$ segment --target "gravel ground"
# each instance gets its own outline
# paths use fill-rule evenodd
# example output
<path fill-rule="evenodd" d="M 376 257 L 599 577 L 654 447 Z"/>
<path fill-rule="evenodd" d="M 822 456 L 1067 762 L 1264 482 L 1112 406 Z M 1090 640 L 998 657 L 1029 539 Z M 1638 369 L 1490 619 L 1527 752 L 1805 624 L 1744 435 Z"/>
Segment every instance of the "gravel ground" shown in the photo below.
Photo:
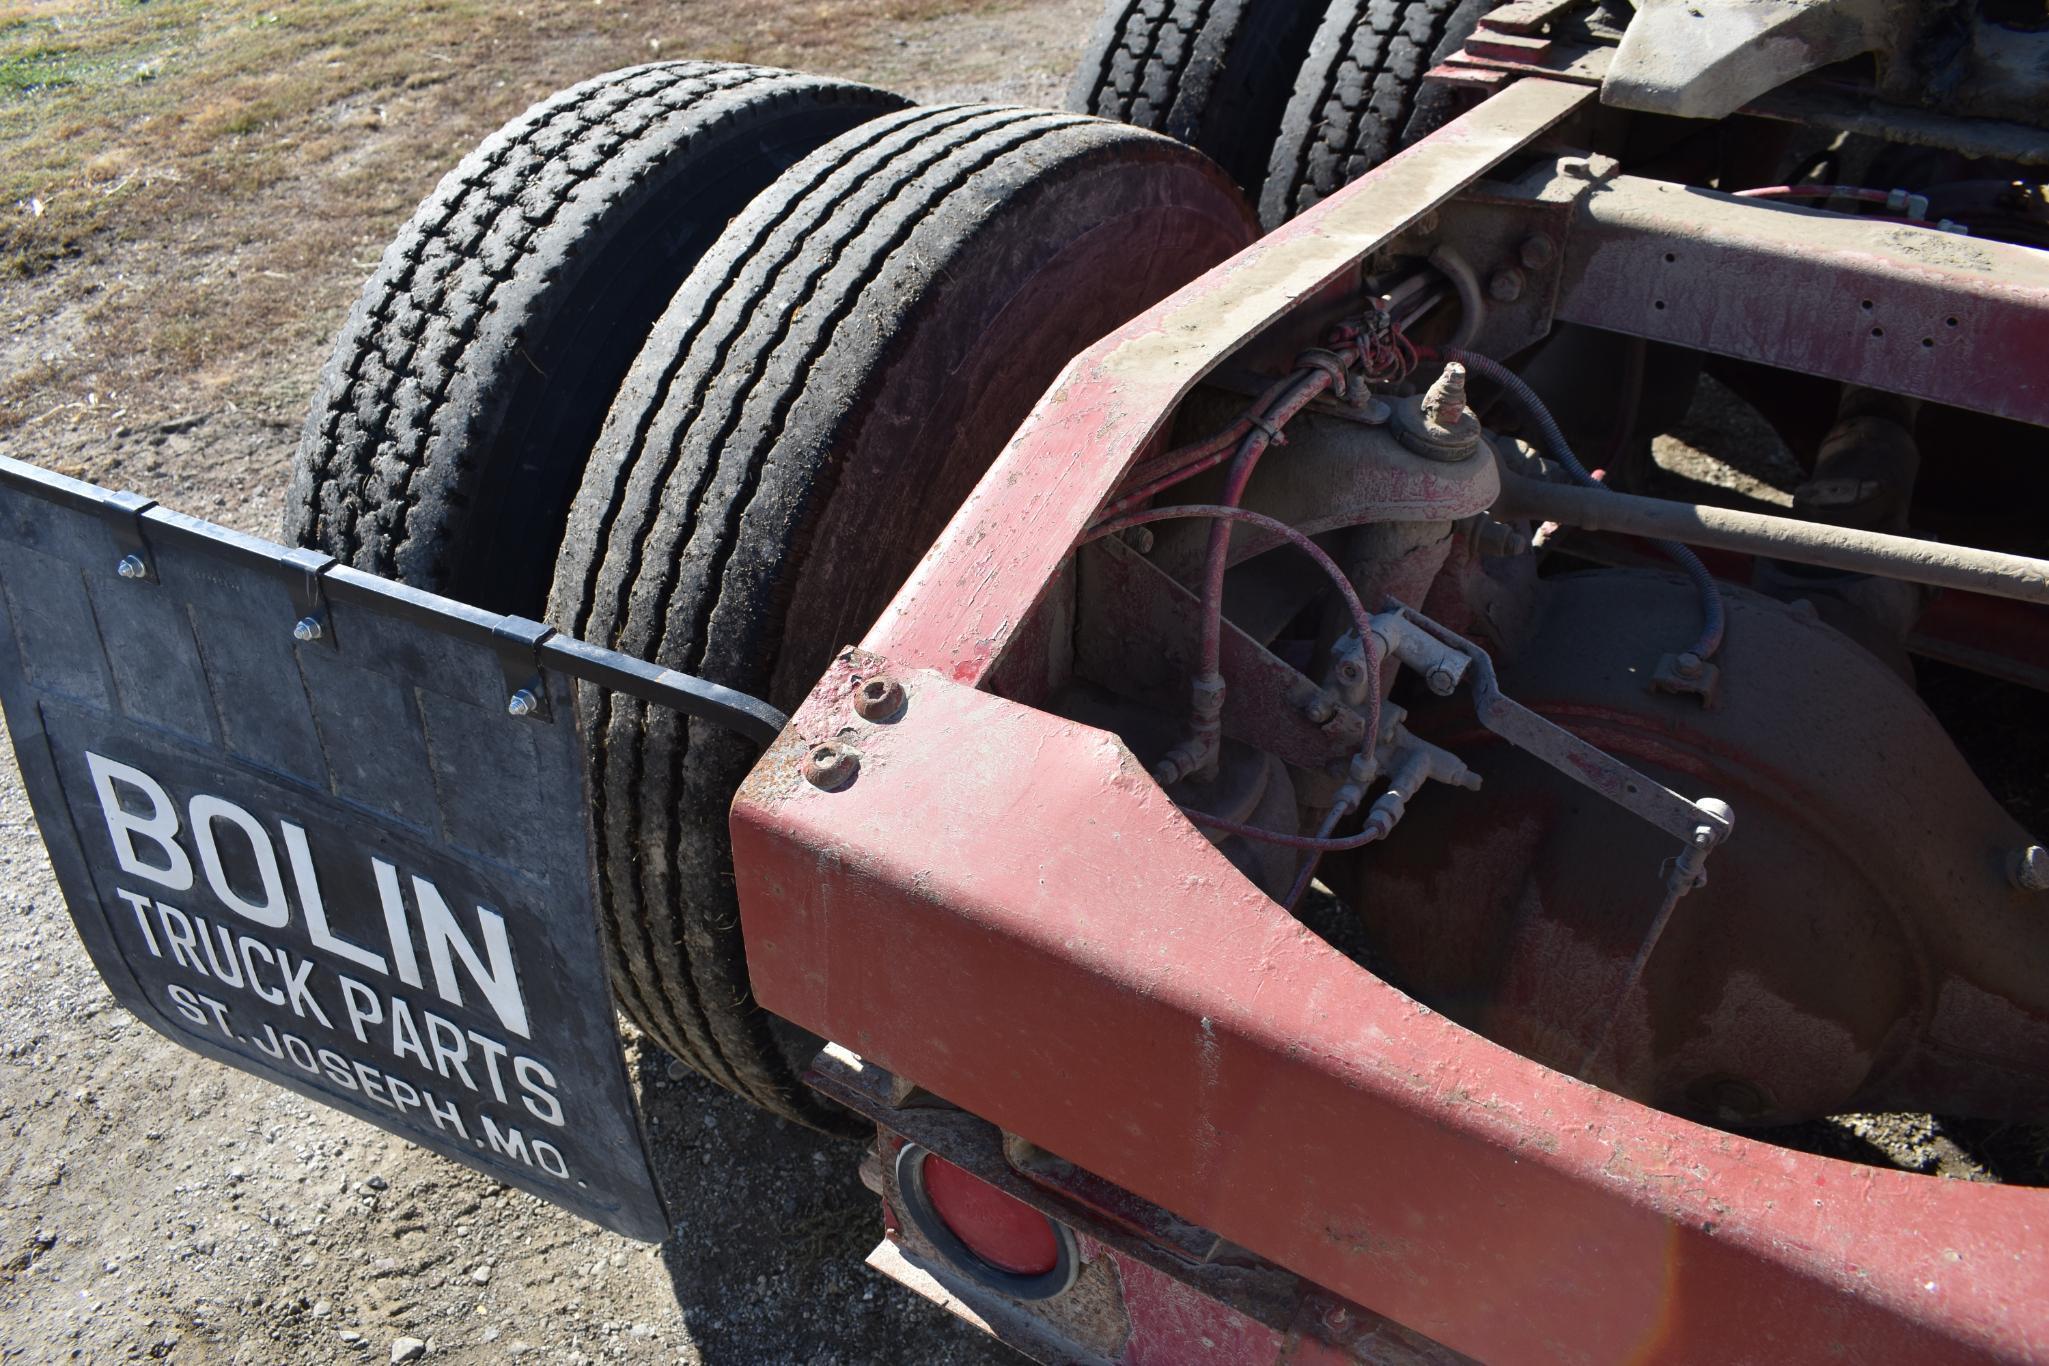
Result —
<path fill-rule="evenodd" d="M 0 1274 L 0 1358 L 8 1361 L 157 1359 L 248 1362 L 450 1360 L 965 1363 L 1016 1359 L 860 1264 L 878 1236 L 877 1202 L 855 1179 L 859 1150 L 768 1119 L 652 1051 L 634 1059 L 678 1227 L 659 1248 L 632 1243 L 341 1115 L 177 1049 L 117 1008 L 89 965 L 53 882 L 9 749 L 0 763 Z M 138 309 L 196 268 L 185 243 L 145 241 L 104 279 L 79 279 L 82 268 L 0 287 L 0 381 L 42 367 L 0 452 L 151 493 L 182 511 L 270 535 L 307 385 L 374 244 L 285 283 L 306 316 L 280 316 L 278 371 L 225 389 L 199 367 L 166 372 L 110 401 L 101 391 L 119 330 L 91 308 L 124 290 Z M 922 97 L 1054 104 L 1096 9 L 1092 0 L 1039 0 L 914 21 L 848 63 L 806 61 Z M 610 56 L 555 83 L 623 63 Z M 716 31 L 697 50 L 725 56 Z"/>

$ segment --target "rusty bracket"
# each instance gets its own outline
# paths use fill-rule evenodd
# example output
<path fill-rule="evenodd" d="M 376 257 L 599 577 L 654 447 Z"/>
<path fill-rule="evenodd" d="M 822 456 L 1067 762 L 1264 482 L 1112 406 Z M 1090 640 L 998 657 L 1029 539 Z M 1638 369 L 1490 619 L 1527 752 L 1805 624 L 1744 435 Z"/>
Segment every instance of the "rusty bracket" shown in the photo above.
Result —
<path fill-rule="evenodd" d="M 1178 712 L 1187 705 L 1187 680 L 1194 672 L 1202 619 L 1200 598 L 1116 537 L 1107 537 L 1083 547 L 1076 560 L 1083 583 L 1076 599 L 1084 605 L 1075 633 L 1077 673 L 1121 695 Z M 1347 707 L 1320 704 L 1324 690 L 1225 619 L 1220 663 L 1227 685 L 1221 720 L 1223 732 L 1296 766 L 1318 770 L 1358 750 L 1366 741 L 1364 719 Z"/>
<path fill-rule="evenodd" d="M 1733 829 L 1733 817 L 1719 802 L 1712 805 L 1691 801 L 1501 693 L 1490 657 L 1479 646 L 1392 598 L 1388 607 L 1450 647 L 1467 656 L 1476 717 L 1484 727 L 1579 783 L 1681 841 L 1687 850 L 1695 848 L 1698 831 L 1704 826 L 1711 832 L 1707 848 L 1715 847 Z"/>
<path fill-rule="evenodd" d="M 1570 160 L 1539 163 L 1514 180 L 1481 180 L 1439 210 L 1434 230 L 1428 236 L 1398 243 L 1395 249 L 1425 256 L 1451 247 L 1472 273 L 1469 289 L 1479 297 L 1467 306 L 1473 329 L 1462 347 L 1492 355 L 1515 355 L 1551 334 L 1577 202 L 1595 187 L 1590 163 Z"/>

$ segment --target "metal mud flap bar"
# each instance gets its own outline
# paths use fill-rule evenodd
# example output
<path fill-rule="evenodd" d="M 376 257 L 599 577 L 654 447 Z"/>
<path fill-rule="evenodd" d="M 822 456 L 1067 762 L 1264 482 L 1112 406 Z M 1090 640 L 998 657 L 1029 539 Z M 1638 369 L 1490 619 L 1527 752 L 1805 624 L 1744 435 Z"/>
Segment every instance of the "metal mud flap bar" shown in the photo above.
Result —
<path fill-rule="evenodd" d="M 484 612 L 120 495 L 0 457 L 0 699 L 32 805 L 73 920 L 98 970 L 122 1005 L 177 1043 L 331 1105 L 634 1238 L 659 1241 L 668 1231 L 626 1074 L 600 942 L 573 681 L 581 680 L 736 729 L 765 745 L 785 718 L 748 696 L 560 636 L 538 623 Z"/>

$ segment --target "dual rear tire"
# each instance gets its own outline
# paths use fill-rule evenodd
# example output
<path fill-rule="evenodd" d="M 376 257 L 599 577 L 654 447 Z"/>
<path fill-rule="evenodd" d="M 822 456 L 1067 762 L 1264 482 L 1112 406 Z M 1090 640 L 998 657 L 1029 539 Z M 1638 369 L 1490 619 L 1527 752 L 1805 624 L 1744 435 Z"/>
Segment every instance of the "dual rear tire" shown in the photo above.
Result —
<path fill-rule="evenodd" d="M 1109 0 L 1070 88 L 1069 108 L 1130 122 L 1189 142 L 1221 163 L 1256 201 L 1263 226 L 1274 228 L 1447 121 L 1457 109 L 1453 95 L 1424 82 L 1426 72 L 1461 47 L 1492 0 Z"/>
<path fill-rule="evenodd" d="M 375 392 L 325 384 L 300 453 L 287 523 L 303 540 L 368 568 L 504 610 L 539 611 L 568 633 L 794 707 L 842 644 L 859 639 L 1069 357 L 1243 245 L 1257 232 L 1242 197 L 1207 159 L 1162 136 L 1078 115 L 970 106 L 906 109 L 893 97 L 820 82 L 860 114 L 815 138 L 813 151 L 719 173 L 752 186 L 730 221 L 700 244 L 653 310 L 634 300 L 632 355 L 588 361 L 570 389 L 525 362 L 561 328 L 588 337 L 623 306 L 616 291 L 576 307 L 528 312 L 517 343 L 468 356 L 465 390 L 510 413 L 537 384 L 589 426 L 579 445 L 551 445 L 545 481 L 516 424 L 463 428 L 476 403 L 424 409 L 415 446 L 365 455 L 329 413 L 387 414 Z M 582 699 L 602 918 L 618 1004 L 643 1032 L 708 1077 L 783 1116 L 824 1128 L 839 1121 L 799 1080 L 816 1042 L 757 1008 L 747 981 L 725 812 L 755 753 L 734 735 L 625 698 L 592 693 Z M 391 305 L 427 310 L 387 268 L 370 285 L 328 371 L 342 378 Z M 660 290 L 599 228 L 572 244 L 584 271 Z M 432 199 L 392 252 L 460 255 L 461 243 L 437 241 Z M 683 166 L 675 204 L 733 191 Z M 431 394 L 434 375 L 402 373 L 394 386 Z M 774 72 L 733 82 L 807 80 Z"/>

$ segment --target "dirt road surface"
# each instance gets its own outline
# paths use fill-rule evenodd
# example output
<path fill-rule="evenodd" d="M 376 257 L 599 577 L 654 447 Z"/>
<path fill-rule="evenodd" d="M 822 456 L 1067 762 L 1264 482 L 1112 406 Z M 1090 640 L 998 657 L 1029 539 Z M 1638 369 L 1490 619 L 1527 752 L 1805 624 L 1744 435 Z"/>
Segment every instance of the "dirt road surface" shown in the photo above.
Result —
<path fill-rule="evenodd" d="M 514 6 L 350 0 L 295 6 L 41 2 L 0 7 L 0 452 L 153 496 L 176 509 L 271 535 L 302 409 L 329 339 L 384 242 L 446 167 L 495 126 L 558 87 L 653 56 L 759 60 L 859 78 L 922 98 L 1055 104 L 1097 6 L 1090 0 L 1008 3 L 543 3 Z M 974 1363 L 1014 1358 L 860 1265 L 877 1236 L 876 1201 L 855 1179 L 858 1150 L 778 1124 L 655 1054 L 638 1063 L 678 1227 L 659 1249 L 629 1242 L 345 1117 L 176 1049 L 115 1006 L 88 964 L 57 893 L 8 748 L 0 778 L 0 1360 L 286 1362 L 441 1360 Z"/>

